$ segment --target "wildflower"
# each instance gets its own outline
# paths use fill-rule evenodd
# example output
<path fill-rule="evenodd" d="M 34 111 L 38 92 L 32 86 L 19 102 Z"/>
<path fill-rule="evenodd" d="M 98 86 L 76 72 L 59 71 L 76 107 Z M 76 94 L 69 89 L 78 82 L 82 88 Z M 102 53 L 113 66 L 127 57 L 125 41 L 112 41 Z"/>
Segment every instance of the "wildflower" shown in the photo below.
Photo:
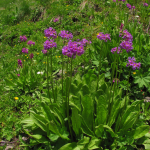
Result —
<path fill-rule="evenodd" d="M 12 80 L 11 78 L 10 80 Z"/>
<path fill-rule="evenodd" d="M 116 80 L 118 85 L 118 81 L 119 82 L 121 81 L 117 78 L 113 78 L 113 84 Z"/>
<path fill-rule="evenodd" d="M 18 78 L 20 75 L 21 74 L 17 74 Z"/>
<path fill-rule="evenodd" d="M 117 47 L 111 49 L 112 54 L 114 54 L 117 50 L 117 54 L 121 53 L 123 51 L 120 51 L 120 47 L 117 48 Z"/>
<path fill-rule="evenodd" d="M 57 56 L 56 57 L 57 59 Z"/>
<path fill-rule="evenodd" d="M 21 66 L 22 69 L 22 62 L 19 58 L 18 61 L 18 66 Z M 24 59 L 24 61 L 25 61 L 25 60 Z"/>
<path fill-rule="evenodd" d="M 20 36 L 20 38 L 21 42 L 25 42 L 27 39 L 28 38 L 24 35 L 22 36 Z"/>
<path fill-rule="evenodd" d="M 57 56 L 60 58 L 62 56 Z"/>
<path fill-rule="evenodd" d="M 132 57 L 128 57 L 128 62 L 126 66 L 126 67 L 130 66 L 128 67 L 132 67 L 133 70 L 139 69 L 141 67 L 141 63 L 140 62 L 138 63 L 134 62 L 137 60 L 133 57 L 131 58 Z"/>
<path fill-rule="evenodd" d="M 51 41 L 48 40 L 44 42 L 44 49 L 49 50 L 50 48 L 57 47 L 57 44 L 53 41 L 55 40 L 49 40 Z"/>
<path fill-rule="evenodd" d="M 28 49 L 24 48 L 22 50 L 23 53 L 28 53 Z"/>
<path fill-rule="evenodd" d="M 14 97 L 15 101 L 16 100 L 20 99 L 18 97 Z"/>
<path fill-rule="evenodd" d="M 35 42 L 31 41 L 28 41 L 27 43 L 29 46 L 34 45 L 35 45 Z"/>
<path fill-rule="evenodd" d="M 110 35 L 111 34 L 104 34 L 101 32 L 97 34 L 97 38 L 101 40 L 105 40 L 103 41 L 107 42 L 107 40 L 111 40 Z"/>
<path fill-rule="evenodd" d="M 113 0 L 113 2 L 116 2 L 116 0 Z"/>
<path fill-rule="evenodd" d="M 59 20 L 59 18 L 56 18 L 52 21 L 54 22 L 58 22 Z"/>
<path fill-rule="evenodd" d="M 142 5 L 148 7 L 148 5 L 149 4 L 145 3 Z"/>
<path fill-rule="evenodd" d="M 33 54 L 32 52 L 30 55 L 30 59 L 32 59 L 34 55 Z"/>
<path fill-rule="evenodd" d="M 46 63 L 44 62 L 43 62 L 44 64 Z"/>
<path fill-rule="evenodd" d="M 67 33 L 69 32 L 64 30 L 60 32 L 59 37 L 60 35 L 62 39 L 67 39 L 68 40 L 73 38 L 73 37 L 72 33 Z"/>
<path fill-rule="evenodd" d="M 124 24 L 121 23 L 120 30 L 122 31 Z"/>
<path fill-rule="evenodd" d="M 27 58 L 28 58 L 28 57 L 27 56 Z"/>
<path fill-rule="evenodd" d="M 27 56 L 26 54 L 25 56 Z"/>
<path fill-rule="evenodd" d="M 57 39 L 57 32 L 55 31 L 56 30 L 51 27 L 47 28 L 49 29 L 44 30 L 44 33 L 46 37 L 50 38 L 51 37 L 55 39 L 56 37 Z"/>
<path fill-rule="evenodd" d="M 45 50 L 42 50 L 42 53 L 45 54 L 47 53 L 47 50 L 43 49 Z"/>
<path fill-rule="evenodd" d="M 133 49 L 132 44 L 132 42 L 124 41 L 122 41 L 121 45 L 120 43 L 120 48 L 123 49 L 125 49 L 127 53 L 131 51 Z"/>
<path fill-rule="evenodd" d="M 37 74 L 39 74 L 43 75 L 44 72 L 37 72 Z"/>
<path fill-rule="evenodd" d="M 132 8 L 130 4 L 126 4 L 126 5 L 130 10 Z"/>
<path fill-rule="evenodd" d="M 136 72 L 133 72 L 133 74 L 136 74 Z"/>
<path fill-rule="evenodd" d="M 132 9 L 135 9 L 135 6 L 132 6 Z"/>
<path fill-rule="evenodd" d="M 39 55 L 39 53 L 36 54 Z"/>

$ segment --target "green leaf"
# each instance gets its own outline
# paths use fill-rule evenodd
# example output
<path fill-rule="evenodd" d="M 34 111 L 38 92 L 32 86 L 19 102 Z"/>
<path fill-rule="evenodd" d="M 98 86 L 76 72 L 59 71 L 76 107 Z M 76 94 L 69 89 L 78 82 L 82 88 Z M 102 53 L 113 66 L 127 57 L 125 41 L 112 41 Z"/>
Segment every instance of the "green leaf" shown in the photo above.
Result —
<path fill-rule="evenodd" d="M 31 113 L 31 117 L 36 125 L 42 129 L 43 131 L 47 132 L 47 123 L 48 123 L 46 119 L 44 117 L 34 113 Z"/>
<path fill-rule="evenodd" d="M 53 115 L 50 110 L 50 107 L 46 104 L 44 103 L 46 102 L 41 102 L 41 107 L 46 116 L 46 117 L 48 120 L 49 121 L 53 120 L 52 119 L 52 115 Z"/>
<path fill-rule="evenodd" d="M 85 122 L 82 116 L 80 114 L 79 116 L 81 117 L 82 121 L 81 127 L 82 131 L 83 132 L 88 135 L 90 136 L 94 136 L 94 135 L 93 131 L 90 130 L 88 126 Z"/>
<path fill-rule="evenodd" d="M 83 109 L 82 114 L 82 116 L 85 122 L 88 126 L 90 129 L 91 131 L 93 127 L 93 125 L 94 119 L 93 121 L 94 117 L 93 119 L 93 110 L 94 112 L 93 107 L 93 101 L 89 95 L 84 95 L 86 96 L 82 97 L 81 101 Z"/>
<path fill-rule="evenodd" d="M 5 81 L 7 86 L 12 86 L 13 87 L 17 85 L 13 84 L 15 83 L 10 80 L 6 78 Z"/>
<path fill-rule="evenodd" d="M 69 143 L 61 147 L 59 150 L 75 150 L 73 149 L 77 146 L 75 142 L 71 143 Z"/>
<path fill-rule="evenodd" d="M 139 87 L 140 88 L 144 86 L 147 87 L 149 86 L 150 78 L 150 76 L 145 76 L 147 77 L 136 77 L 134 83 L 138 83 Z"/>
<path fill-rule="evenodd" d="M 82 92 L 83 96 L 86 95 L 90 94 L 89 87 L 87 85 L 83 85 L 82 88 Z"/>
<path fill-rule="evenodd" d="M 121 102 L 122 101 L 118 98 L 119 99 L 114 99 L 114 104 L 110 104 L 113 105 L 111 111 L 108 122 L 109 122 L 108 125 L 111 126 L 112 126 L 115 121 L 117 116 L 118 116 L 119 111 Z"/>
<path fill-rule="evenodd" d="M 97 105 L 96 106 L 96 117 L 97 115 L 96 119 L 96 123 L 97 125 L 104 124 L 106 123 L 108 111 L 107 108 L 107 102 L 104 96 L 102 95 L 98 97 L 100 98 L 97 100 L 96 101 Z"/>
<path fill-rule="evenodd" d="M 112 128 L 107 125 L 103 125 L 104 128 L 108 130 L 108 131 L 111 135 L 112 137 L 116 137 L 117 136 L 112 129 Z"/>
<path fill-rule="evenodd" d="M 99 148 L 99 143 L 100 145 L 101 140 L 95 137 L 92 137 L 92 138 L 89 144 L 88 145 L 88 149 L 90 149 L 90 150 Z"/>
<path fill-rule="evenodd" d="M 141 126 L 136 128 L 134 134 L 134 139 L 137 139 L 142 137 L 147 133 L 149 132 L 149 126 L 147 125 L 143 125 Z"/>
<path fill-rule="evenodd" d="M 73 129 L 77 136 L 78 135 L 79 135 L 80 130 L 81 126 L 81 119 L 78 113 L 78 109 L 77 108 L 73 108 L 72 111 L 72 117 L 71 117 Z"/>
<path fill-rule="evenodd" d="M 150 150 L 150 144 L 142 144 L 145 146 L 145 150 Z"/>
<path fill-rule="evenodd" d="M 84 135 L 84 138 L 80 140 L 77 144 L 77 148 L 78 146 L 81 150 L 82 149 L 86 146 L 85 145 L 89 143 L 90 138 L 89 137 L 85 137 Z"/>

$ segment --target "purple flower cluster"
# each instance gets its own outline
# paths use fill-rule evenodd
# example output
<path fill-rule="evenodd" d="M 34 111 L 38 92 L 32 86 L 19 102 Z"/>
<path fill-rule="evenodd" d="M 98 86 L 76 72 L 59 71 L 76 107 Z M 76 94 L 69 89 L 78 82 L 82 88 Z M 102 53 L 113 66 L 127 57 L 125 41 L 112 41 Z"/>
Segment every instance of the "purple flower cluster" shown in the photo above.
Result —
<path fill-rule="evenodd" d="M 126 4 L 127 8 L 132 9 L 130 8 L 135 9 L 135 6 L 131 6 L 130 4 Z"/>
<path fill-rule="evenodd" d="M 69 32 L 64 30 L 60 32 L 59 37 L 60 35 L 62 39 L 67 39 L 68 40 L 73 38 L 73 37 L 72 33 L 67 33 Z"/>
<path fill-rule="evenodd" d="M 133 40 L 133 36 L 126 30 L 124 30 L 122 34 L 123 37 L 122 38 L 126 41 L 132 42 Z"/>
<path fill-rule="evenodd" d="M 32 52 L 30 55 L 30 59 L 32 59 L 34 55 L 33 54 Z"/>
<path fill-rule="evenodd" d="M 64 46 L 62 49 L 62 54 L 65 55 L 66 55 L 71 58 L 73 57 L 74 59 L 76 56 L 76 55 L 80 56 L 84 53 L 84 49 L 83 45 L 78 45 L 77 42 L 73 42 L 70 40 L 67 45 L 68 46 Z"/>
<path fill-rule="evenodd" d="M 121 53 L 123 51 L 121 51 L 119 46 L 118 48 L 116 47 L 111 49 L 112 54 L 114 54 L 117 50 L 117 54 Z"/>
<path fill-rule="evenodd" d="M 125 49 L 127 53 L 131 51 L 133 48 L 132 46 L 133 44 L 132 45 L 133 37 L 127 30 L 123 30 L 125 31 L 121 32 L 119 36 L 121 37 L 121 35 L 124 40 L 125 41 L 122 41 L 121 45 L 120 43 L 120 48 L 123 49 Z"/>
<path fill-rule="evenodd" d="M 126 41 L 122 41 L 122 43 L 120 45 L 121 49 L 125 49 L 127 53 L 131 51 L 133 49 L 132 44 L 132 42 Z"/>
<path fill-rule="evenodd" d="M 148 5 L 149 4 L 145 3 L 142 5 L 148 7 Z"/>
<path fill-rule="evenodd" d="M 50 48 L 57 47 L 57 44 L 53 41 L 55 40 L 49 40 L 51 41 L 47 40 L 44 42 L 44 48 L 45 50 L 49 50 Z"/>
<path fill-rule="evenodd" d="M 43 54 L 47 54 L 47 50 L 43 49 L 42 52 Z"/>
<path fill-rule="evenodd" d="M 111 40 L 110 35 L 111 34 L 103 34 L 103 32 L 101 32 L 97 34 L 97 38 L 101 40 L 105 40 L 103 41 L 107 42 L 107 40 Z"/>
<path fill-rule="evenodd" d="M 140 62 L 138 63 L 134 62 L 137 60 L 133 57 L 128 57 L 128 62 L 126 66 L 127 67 L 132 67 L 133 70 L 139 69 L 141 67 L 141 63 Z"/>
<path fill-rule="evenodd" d="M 55 31 L 56 30 L 51 27 L 47 28 L 49 29 L 44 30 L 44 33 L 46 37 L 51 38 L 51 37 L 55 39 L 56 37 L 57 39 L 57 32 Z"/>
<path fill-rule="evenodd" d="M 132 7 L 130 4 L 126 4 L 127 8 L 131 9 Z"/>
<path fill-rule="evenodd" d="M 87 44 L 91 44 L 92 42 L 85 39 L 83 39 L 80 41 L 79 39 L 76 41 L 73 42 L 75 43 L 79 46 L 86 46 Z"/>
<path fill-rule="evenodd" d="M 20 36 L 20 38 L 21 42 L 25 42 L 27 39 L 28 38 L 24 35 L 22 36 Z"/>
<path fill-rule="evenodd" d="M 28 49 L 24 48 L 22 50 L 23 53 L 28 53 Z"/>
<path fill-rule="evenodd" d="M 35 42 L 31 41 L 28 41 L 27 43 L 29 46 L 34 45 L 35 45 Z"/>
<path fill-rule="evenodd" d="M 22 69 L 22 61 L 19 59 L 18 60 L 18 67 L 20 67 L 20 65 Z"/>
<path fill-rule="evenodd" d="M 59 18 L 56 18 L 52 21 L 54 22 L 58 22 L 59 20 Z"/>
<path fill-rule="evenodd" d="M 120 30 L 122 31 L 124 24 L 121 23 Z"/>

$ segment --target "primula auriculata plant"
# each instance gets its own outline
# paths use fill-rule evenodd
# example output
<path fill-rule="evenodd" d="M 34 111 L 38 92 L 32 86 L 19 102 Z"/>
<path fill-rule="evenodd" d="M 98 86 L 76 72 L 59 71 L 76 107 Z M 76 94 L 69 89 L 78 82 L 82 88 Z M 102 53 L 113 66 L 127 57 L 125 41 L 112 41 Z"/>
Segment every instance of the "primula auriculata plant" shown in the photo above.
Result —
<path fill-rule="evenodd" d="M 56 31 L 52 28 L 47 28 L 44 33 L 49 39 L 44 42 L 44 48 L 42 51 L 47 58 L 48 63 L 50 55 L 50 76 L 51 82 L 49 82 L 49 67 L 47 62 L 47 96 L 39 95 L 40 100 L 36 109 L 34 107 L 30 112 L 30 117 L 20 122 L 23 124 L 24 132 L 33 138 L 30 140 L 30 144 L 25 143 L 21 146 L 31 146 L 39 144 L 44 144 L 48 149 L 61 150 L 76 150 L 113 149 L 111 150 L 120 149 L 132 149 L 137 148 L 137 144 L 144 144 L 140 143 L 143 139 L 147 140 L 149 136 L 149 126 L 144 124 L 139 118 L 140 114 L 140 107 L 143 102 L 142 100 L 136 100 L 130 106 L 129 103 L 128 87 L 126 95 L 122 95 L 122 90 L 118 86 L 116 81 L 113 82 L 115 74 L 118 67 L 117 58 L 118 60 L 117 52 L 121 53 L 121 49 L 127 51 L 127 53 L 132 50 L 132 39 L 130 34 L 126 31 L 124 31 L 122 44 L 120 44 L 120 48 L 112 49 L 112 53 L 114 53 L 114 62 L 112 66 L 111 86 L 106 82 L 104 73 L 100 75 L 101 65 L 101 56 L 102 52 L 101 50 L 98 72 L 98 77 L 96 74 L 96 69 L 90 70 L 81 77 L 78 73 L 73 79 L 72 76 L 72 65 L 76 58 L 84 53 L 84 45 L 85 39 L 81 42 L 73 42 L 68 40 L 72 39 L 72 34 L 68 34 L 68 32 L 63 31 L 59 34 L 68 44 L 62 48 L 62 70 L 64 69 L 64 64 L 63 60 L 66 55 L 68 59 L 66 67 L 67 72 L 70 71 L 70 74 L 63 75 L 63 70 L 62 75 L 61 83 L 54 88 L 52 73 L 52 50 L 55 50 L 56 44 L 54 41 L 57 35 Z M 98 37 L 102 43 L 111 40 L 109 34 L 98 33 Z M 140 64 L 135 63 L 135 59 L 133 58 L 128 58 L 128 62 L 127 66 L 129 66 L 133 69 L 139 68 Z M 49 84 L 51 84 L 51 90 Z M 103 48 L 101 44 L 101 49 Z"/>

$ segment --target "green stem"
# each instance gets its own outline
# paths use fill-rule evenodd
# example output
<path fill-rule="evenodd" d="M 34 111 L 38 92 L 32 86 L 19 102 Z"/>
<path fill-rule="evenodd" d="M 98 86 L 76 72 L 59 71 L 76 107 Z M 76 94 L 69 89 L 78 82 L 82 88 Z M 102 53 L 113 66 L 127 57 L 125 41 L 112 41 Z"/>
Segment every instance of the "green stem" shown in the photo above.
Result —
<path fill-rule="evenodd" d="M 125 100 L 125 109 L 127 105 L 127 98 L 129 85 L 129 80 L 131 72 L 131 67 L 130 69 L 128 79 L 127 88 Z"/>
<path fill-rule="evenodd" d="M 64 55 L 62 55 L 62 103 L 63 101 L 63 72 L 64 64 L 63 59 L 64 61 Z"/>
<path fill-rule="evenodd" d="M 98 85 L 100 73 L 101 67 L 101 53 L 103 45 L 103 41 L 102 43 L 102 46 L 100 52 L 100 58 L 99 63 L 98 74 L 98 78 L 97 83 L 96 92 L 98 89 Z"/>
<path fill-rule="evenodd" d="M 49 100 L 50 98 L 50 103 L 52 103 L 51 100 L 49 88 L 49 79 L 48 70 L 49 66 L 48 63 L 49 65 L 48 60 L 48 53 L 47 55 L 47 82 L 48 94 Z"/>
<path fill-rule="evenodd" d="M 67 108 L 67 115 L 69 128 L 71 136 L 72 141 L 73 139 L 73 137 L 71 127 L 71 123 L 69 115 L 69 100 L 70 90 L 72 78 L 72 57 L 71 60 L 71 67 L 70 80 L 68 91 L 68 95 Z"/>
<path fill-rule="evenodd" d="M 111 82 L 110 95 L 108 107 L 108 110 L 109 114 L 108 112 L 107 122 L 108 124 L 109 116 L 111 115 L 111 111 L 113 103 L 113 97 L 112 99 L 112 103 L 111 100 L 111 94 L 113 82 L 114 75 L 116 62 L 117 51 L 116 50 L 115 55 L 114 62 L 112 70 L 112 75 L 111 79 L 112 77 Z"/>
<path fill-rule="evenodd" d="M 53 82 L 52 69 L 53 71 L 52 64 L 52 49 L 50 54 L 51 56 L 51 80 L 52 90 L 54 101 L 55 103 L 56 101 L 54 93 Z"/>

